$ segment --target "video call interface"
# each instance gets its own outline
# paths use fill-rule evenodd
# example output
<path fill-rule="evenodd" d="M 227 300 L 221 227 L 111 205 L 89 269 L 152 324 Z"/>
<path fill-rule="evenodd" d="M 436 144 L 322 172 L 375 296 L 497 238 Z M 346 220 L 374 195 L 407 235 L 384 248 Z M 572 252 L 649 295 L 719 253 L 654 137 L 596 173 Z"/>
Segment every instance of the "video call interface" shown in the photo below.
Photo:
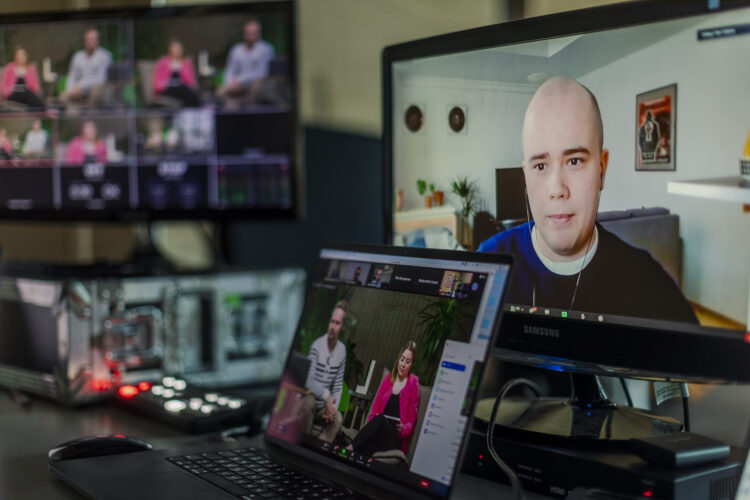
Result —
<path fill-rule="evenodd" d="M 290 11 L 281 7 L 258 9 L 245 7 L 235 12 L 200 14 L 186 10 L 178 14 L 29 23 L 0 24 L 0 211 L 10 215 L 30 211 L 53 211 L 61 214 L 135 210 L 288 211 L 293 208 L 293 36 Z"/>
<path fill-rule="evenodd" d="M 458 453 L 470 418 L 469 412 L 480 382 L 481 370 L 509 270 L 508 265 L 427 260 L 324 250 L 312 278 L 312 283 L 266 433 L 289 443 L 299 445 L 372 474 L 386 477 L 411 487 L 439 494 L 447 494 L 459 457 Z"/>
<path fill-rule="evenodd" d="M 750 185 L 740 177 L 740 161 L 748 152 L 750 102 L 745 98 L 750 66 L 736 64 L 750 50 L 750 10 L 742 9 L 545 40 L 393 62 L 392 128 L 394 185 L 405 193 L 404 211 L 425 208 L 414 187 L 420 178 L 448 189 L 452 180 L 465 175 L 478 186 L 477 208 L 493 217 L 499 198 L 523 200 L 515 213 L 529 214 L 518 219 L 494 221 L 493 231 L 475 237 L 473 250 L 513 254 L 516 262 L 505 305 L 506 311 L 591 322 L 635 324 L 656 320 L 687 331 L 694 325 L 734 330 L 744 335 L 748 328 L 750 220 L 742 204 L 723 194 L 713 198 L 682 193 L 679 182 L 723 179 L 736 189 Z M 496 181 L 496 172 L 523 167 L 524 186 Z M 421 128 L 409 125 L 406 110 L 417 105 L 424 116 Z M 452 130 L 448 112 L 457 107 L 463 110 L 463 130 Z M 448 198 L 448 203 L 460 209 L 460 199 Z M 393 234 L 409 242 L 413 234 Z"/>

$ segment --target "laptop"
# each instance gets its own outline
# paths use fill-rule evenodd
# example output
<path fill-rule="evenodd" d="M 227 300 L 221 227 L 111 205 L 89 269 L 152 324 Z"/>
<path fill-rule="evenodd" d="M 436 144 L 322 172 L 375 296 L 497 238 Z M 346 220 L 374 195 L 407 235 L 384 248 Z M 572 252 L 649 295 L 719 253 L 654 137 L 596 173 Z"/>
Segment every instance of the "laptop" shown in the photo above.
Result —
<path fill-rule="evenodd" d="M 499 326 L 503 297 L 511 270 L 511 257 L 491 254 L 381 246 L 335 245 L 322 249 L 313 274 L 309 277 L 304 309 L 294 336 L 264 434 L 232 442 L 202 444 L 186 448 L 105 456 L 49 463 L 51 473 L 87 497 L 108 499 L 275 498 L 415 497 L 446 498 L 451 495 L 473 415 L 475 391 L 472 382 L 482 378 L 484 364 Z M 453 293 L 456 281 L 462 284 L 462 294 Z"/>
<path fill-rule="evenodd" d="M 750 429 L 749 429 L 745 440 L 743 452 L 744 456 L 742 467 L 734 497 L 734 500 L 750 500 Z"/>

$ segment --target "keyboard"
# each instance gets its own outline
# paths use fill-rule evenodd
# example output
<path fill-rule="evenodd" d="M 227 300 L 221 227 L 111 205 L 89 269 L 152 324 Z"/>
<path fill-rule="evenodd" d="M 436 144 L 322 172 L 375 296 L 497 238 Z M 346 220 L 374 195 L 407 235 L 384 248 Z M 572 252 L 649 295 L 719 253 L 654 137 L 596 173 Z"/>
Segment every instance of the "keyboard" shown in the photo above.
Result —
<path fill-rule="evenodd" d="M 320 481 L 272 460 L 265 451 L 258 448 L 244 448 L 227 451 L 170 457 L 166 460 L 243 500 L 298 499 L 336 499 L 353 498 L 346 491 Z"/>

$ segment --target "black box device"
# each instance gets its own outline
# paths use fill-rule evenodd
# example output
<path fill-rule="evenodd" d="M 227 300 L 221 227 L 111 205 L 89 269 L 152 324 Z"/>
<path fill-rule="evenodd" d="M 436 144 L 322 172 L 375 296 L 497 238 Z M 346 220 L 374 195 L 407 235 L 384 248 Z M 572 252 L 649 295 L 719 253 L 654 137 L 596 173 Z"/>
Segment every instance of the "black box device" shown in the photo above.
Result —
<path fill-rule="evenodd" d="M 657 465 L 667 467 L 680 467 L 705 463 L 727 458 L 730 453 L 729 445 L 720 441 L 697 434 L 685 432 L 638 439 L 630 439 L 629 444 L 631 451 L 648 462 Z"/>

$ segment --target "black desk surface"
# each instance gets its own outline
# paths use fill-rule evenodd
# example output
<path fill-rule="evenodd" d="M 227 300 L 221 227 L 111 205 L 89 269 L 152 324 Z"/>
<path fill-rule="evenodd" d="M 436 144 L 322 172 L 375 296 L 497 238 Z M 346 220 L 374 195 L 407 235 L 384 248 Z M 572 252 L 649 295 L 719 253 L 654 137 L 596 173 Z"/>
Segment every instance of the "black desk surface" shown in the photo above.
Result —
<path fill-rule="evenodd" d="M 47 470 L 47 451 L 62 442 L 86 435 L 103 434 L 123 434 L 148 440 L 158 449 L 175 447 L 204 441 L 206 436 L 192 436 L 106 405 L 93 406 L 75 409 L 64 408 L 54 403 L 32 398 L 30 409 L 21 408 L 4 390 L 0 389 L 0 499 L 80 499 L 78 495 L 66 486 L 51 477 Z M 693 431 L 723 440 L 740 447 L 745 439 L 750 417 L 750 386 L 704 387 L 693 391 L 692 415 Z M 459 480 L 463 485 L 460 492 L 472 492 L 471 497 L 490 495 L 502 498 L 511 496 L 508 488 L 462 474 Z"/>

